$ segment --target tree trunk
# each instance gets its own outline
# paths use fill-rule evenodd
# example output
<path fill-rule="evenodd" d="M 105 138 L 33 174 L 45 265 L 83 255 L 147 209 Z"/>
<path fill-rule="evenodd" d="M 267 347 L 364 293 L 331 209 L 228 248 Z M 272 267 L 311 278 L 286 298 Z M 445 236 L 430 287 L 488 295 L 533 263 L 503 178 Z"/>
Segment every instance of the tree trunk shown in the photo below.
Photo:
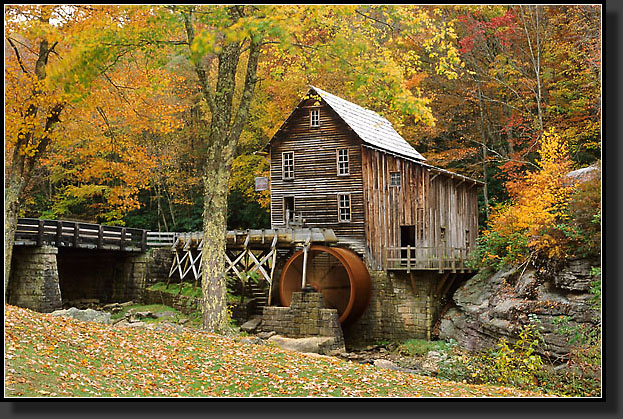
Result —
<path fill-rule="evenodd" d="M 221 51 L 217 54 L 218 66 L 215 90 L 213 91 L 208 80 L 209 70 L 198 61 L 193 64 L 201 92 L 209 108 L 211 116 L 209 129 L 202 130 L 208 133 L 204 141 L 207 152 L 204 162 L 204 193 L 202 271 L 202 314 L 203 326 L 207 331 L 218 332 L 225 330 L 228 322 L 226 292 L 225 262 L 227 205 L 227 194 L 231 168 L 240 135 L 248 117 L 248 113 L 255 86 L 261 39 L 257 37 L 249 40 L 245 79 L 240 100 L 235 111 L 233 106 L 236 87 L 236 74 L 245 41 L 231 42 L 224 37 Z M 195 38 L 193 19 L 193 6 L 182 13 L 189 46 Z M 235 6 L 227 8 L 233 23 L 243 16 L 244 7 Z"/>
<path fill-rule="evenodd" d="M 230 174 L 228 169 L 224 167 L 222 169 L 204 176 L 204 197 L 202 267 L 202 318 L 204 328 L 211 331 L 223 331 L 227 325 L 226 278 L 224 272 L 225 261 L 227 201 L 227 193 Z"/>
<path fill-rule="evenodd" d="M 20 192 L 21 188 L 17 182 L 12 182 L 5 188 L 5 220 L 4 224 L 5 232 L 4 234 L 5 238 L 4 246 L 5 252 L 5 272 L 4 282 L 5 298 L 7 295 L 9 278 L 11 268 L 12 252 L 15 239 L 15 234 L 17 227 L 17 222 L 20 208 L 19 201 Z"/>
<path fill-rule="evenodd" d="M 478 95 L 480 118 L 480 127 L 482 139 L 483 161 L 482 165 L 483 167 L 483 183 L 484 181 L 483 192 L 484 199 L 485 215 L 486 219 L 490 218 L 489 217 L 489 207 L 488 194 L 487 167 L 487 136 L 485 130 L 484 112 L 483 107 L 482 95 L 479 82 L 478 85 Z"/>

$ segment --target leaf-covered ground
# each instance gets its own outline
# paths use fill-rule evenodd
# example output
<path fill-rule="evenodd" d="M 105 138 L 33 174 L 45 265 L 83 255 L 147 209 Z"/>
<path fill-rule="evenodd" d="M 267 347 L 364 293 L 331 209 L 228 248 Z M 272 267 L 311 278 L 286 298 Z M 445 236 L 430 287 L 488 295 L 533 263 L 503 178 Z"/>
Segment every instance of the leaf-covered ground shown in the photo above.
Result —
<path fill-rule="evenodd" d="M 5 304 L 5 396 L 48 397 L 255 397 L 532 397 L 543 396 L 502 387 L 470 385 L 352 363 L 335 358 L 308 355 L 285 351 L 273 346 L 248 344 L 237 339 L 211 335 L 201 331 L 170 332 L 145 329 L 121 328 L 42 314 Z"/>

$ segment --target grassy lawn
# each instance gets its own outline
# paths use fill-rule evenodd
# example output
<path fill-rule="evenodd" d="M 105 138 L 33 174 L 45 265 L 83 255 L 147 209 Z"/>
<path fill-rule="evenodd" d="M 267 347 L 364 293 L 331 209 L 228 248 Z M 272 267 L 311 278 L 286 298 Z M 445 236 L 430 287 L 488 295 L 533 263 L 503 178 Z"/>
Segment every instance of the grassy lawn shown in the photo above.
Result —
<path fill-rule="evenodd" d="M 248 344 L 239 340 L 212 335 L 196 330 L 178 333 L 143 329 L 121 328 L 51 316 L 5 304 L 5 397 L 120 397 L 400 397 L 539 397 L 543 395 L 503 387 L 470 385 L 352 363 L 335 358 L 308 355 L 285 351 L 273 346 Z"/>
<path fill-rule="evenodd" d="M 179 294 L 190 297 L 201 298 L 201 287 L 199 286 L 195 287 L 192 283 L 170 283 L 167 288 L 166 282 L 158 282 L 147 288 L 150 290 L 166 292 L 173 294 Z"/>

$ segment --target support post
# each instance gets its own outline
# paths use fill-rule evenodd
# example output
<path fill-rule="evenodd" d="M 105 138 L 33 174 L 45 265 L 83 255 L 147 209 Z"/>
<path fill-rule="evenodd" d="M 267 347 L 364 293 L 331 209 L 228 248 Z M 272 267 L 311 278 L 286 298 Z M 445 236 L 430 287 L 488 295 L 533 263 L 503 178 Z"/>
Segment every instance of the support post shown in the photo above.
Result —
<path fill-rule="evenodd" d="M 59 221 L 56 222 L 56 237 L 55 242 L 56 247 L 60 247 L 62 243 L 62 224 L 63 222 L 59 220 Z"/>
<path fill-rule="evenodd" d="M 75 248 L 77 248 L 79 243 L 79 227 L 78 223 L 74 223 L 73 242 L 74 249 Z"/>
<path fill-rule="evenodd" d="M 301 288 L 304 289 L 306 285 L 306 278 L 307 264 L 308 252 L 311 240 L 311 232 L 310 232 L 305 242 L 303 250 L 304 254 L 303 265 L 302 280 L 302 284 Z"/>
<path fill-rule="evenodd" d="M 303 256 L 304 254 L 303 261 L 302 284 L 300 288 L 304 289 L 306 285 L 306 277 L 307 263 L 308 251 L 308 247 L 306 244 L 303 249 Z"/>
<path fill-rule="evenodd" d="M 120 250 L 125 250 L 126 229 L 125 227 L 124 227 L 122 227 L 121 231 L 121 235 Z"/>
<path fill-rule="evenodd" d="M 98 238 L 97 247 L 98 249 L 102 249 L 103 245 L 103 227 L 100 223 L 98 230 Z"/>
<path fill-rule="evenodd" d="M 272 291 L 273 283 L 274 279 L 274 275 L 275 267 L 277 259 L 277 251 L 276 247 L 277 239 L 277 234 L 275 233 L 271 246 L 271 247 L 273 254 L 271 270 L 270 275 L 269 290 L 268 299 L 268 303 L 269 307 L 271 303 Z"/>
<path fill-rule="evenodd" d="M 146 252 L 147 248 L 147 230 L 143 230 L 142 232 L 141 241 L 141 250 L 142 252 Z"/>
<path fill-rule="evenodd" d="M 38 230 L 36 242 L 37 246 L 41 246 L 43 242 L 44 226 L 44 220 L 40 219 L 38 221 Z"/>

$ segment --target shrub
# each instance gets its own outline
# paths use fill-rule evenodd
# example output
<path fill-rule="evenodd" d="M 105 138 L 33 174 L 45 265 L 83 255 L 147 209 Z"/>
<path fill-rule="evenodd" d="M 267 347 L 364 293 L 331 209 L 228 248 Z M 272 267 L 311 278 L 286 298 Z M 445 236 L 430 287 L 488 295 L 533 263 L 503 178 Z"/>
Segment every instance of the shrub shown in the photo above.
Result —
<path fill-rule="evenodd" d="M 501 339 L 496 348 L 469 355 L 457 348 L 453 350 L 453 355 L 443 362 L 438 377 L 476 384 L 489 384 L 506 385 L 526 389 L 538 389 L 538 375 L 544 364 L 541 356 L 536 353 L 537 347 L 543 343 L 538 319 L 533 319 L 530 323 L 521 328 L 517 340 L 511 344 L 505 339 Z"/>

